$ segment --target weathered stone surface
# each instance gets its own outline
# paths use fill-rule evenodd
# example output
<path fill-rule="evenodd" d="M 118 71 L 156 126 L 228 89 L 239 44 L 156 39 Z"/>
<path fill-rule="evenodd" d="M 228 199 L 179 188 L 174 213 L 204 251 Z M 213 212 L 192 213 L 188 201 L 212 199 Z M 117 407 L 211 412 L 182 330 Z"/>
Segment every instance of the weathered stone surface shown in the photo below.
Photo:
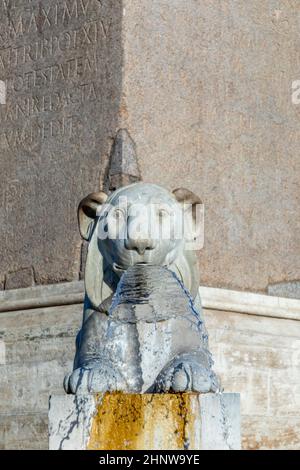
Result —
<path fill-rule="evenodd" d="M 279 283 L 271 285 L 268 286 L 268 294 L 271 295 L 290 298 L 295 298 L 300 299 L 300 279 L 299 281 L 295 281 Z"/>
<path fill-rule="evenodd" d="M 299 299 L 272 296 L 268 295 L 242 291 L 238 291 L 216 288 L 201 286 L 199 290 L 201 298 L 206 309 L 237 312 L 244 313 L 266 317 L 285 319 L 300 320 Z"/>
<path fill-rule="evenodd" d="M 208 348 L 208 338 L 201 312 L 201 300 L 199 296 L 199 277 L 196 254 L 203 229 L 201 219 L 195 215 L 201 202 L 195 193 L 183 188 L 178 188 L 172 193 L 157 185 L 140 182 L 119 188 L 108 195 L 102 190 L 86 196 L 80 203 L 78 209 L 79 230 L 82 237 L 88 244 L 85 272 L 85 295 L 82 327 L 77 337 L 73 370 L 65 377 L 64 386 L 66 393 L 79 394 L 120 391 L 128 393 L 179 392 L 192 391 L 202 393 L 217 391 L 220 385 L 212 369 L 212 361 Z M 137 173 L 133 144 L 123 129 L 117 135 L 113 152 L 112 176 L 124 173 L 129 176 Z"/>
<path fill-rule="evenodd" d="M 112 143 L 118 129 L 126 128 L 135 143 L 143 179 L 172 189 L 184 185 L 202 197 L 206 208 L 205 246 L 200 256 L 202 282 L 207 285 L 262 291 L 270 284 L 300 279 L 298 223 L 299 191 L 299 107 L 291 102 L 292 81 L 300 78 L 297 64 L 299 4 L 297 0 L 283 0 L 279 7 L 271 2 L 226 0 L 221 3 L 204 0 L 141 0 L 91 1 L 67 0 L 61 2 L 48 0 L 25 2 L 14 0 L 8 14 L 2 1 L 0 9 L 1 32 L 0 41 L 0 80 L 7 82 L 7 105 L 0 104 L 1 132 L 1 186 L 0 233 L 1 237 L 0 274 L 34 265 L 37 283 L 76 279 L 80 270 L 80 242 L 76 227 L 76 207 L 83 195 L 98 189 L 100 179 L 105 180 Z M 36 12 L 39 4 L 42 10 L 30 26 L 28 20 L 32 11 Z M 25 125 L 27 136 L 20 135 Z M 13 22 L 8 30 L 8 18 Z"/>
<path fill-rule="evenodd" d="M 8 446 L 30 448 L 30 434 L 35 425 L 31 415 L 42 416 L 48 409 L 49 389 L 56 393 L 62 392 L 63 377 L 72 366 L 75 349 L 75 336 L 80 326 L 82 314 L 82 305 L 75 305 L 58 308 L 37 309 L 15 312 L 1 313 L 0 341 L 5 345 L 5 355 L 0 362 L 0 421 L 5 418 L 5 422 L 11 424 L 6 429 L 6 442 L 11 444 L 2 444 Z M 27 414 L 31 416 L 23 420 L 22 430 L 18 430 L 19 415 Z M 35 445 L 42 446 L 42 436 L 36 439 Z M 22 442 L 24 434 L 24 439 L 29 436 L 27 441 Z M 16 436 L 20 433 L 18 443 Z"/>
<path fill-rule="evenodd" d="M 262 419 L 261 416 L 253 416 L 245 415 L 242 419 L 242 428 L 245 430 L 242 441 L 242 445 L 244 449 L 253 450 L 299 450 L 299 445 L 300 421 L 299 416 L 292 416 L 287 419 L 286 417 L 266 416 Z"/>
<path fill-rule="evenodd" d="M 26 268 L 19 270 L 15 272 L 9 273 L 6 275 L 5 284 L 5 289 L 7 290 L 20 288 L 24 288 L 33 286 L 35 282 L 33 269 L 30 267 L 31 268 Z"/>
<path fill-rule="evenodd" d="M 26 309 L 34 309 L 44 307 L 60 306 L 72 303 L 73 304 L 82 303 L 84 299 L 84 290 L 82 281 L 76 281 L 78 282 L 66 283 L 62 283 L 45 286 L 35 286 L 31 288 L 24 288 L 11 290 L 2 292 L 0 296 L 0 312 L 16 311 Z"/>
<path fill-rule="evenodd" d="M 299 435 L 300 423 L 300 393 L 299 389 L 300 377 L 300 321 L 283 318 L 276 318 L 225 311 L 204 309 L 204 315 L 210 339 L 210 347 L 215 363 L 214 367 L 226 392 L 241 392 L 242 440 L 244 448 L 272 448 L 297 449 L 300 445 Z M 81 325 L 82 317 L 82 304 L 0 313 L 1 326 L 0 331 L 1 351 L 0 370 L 0 401 L 1 405 L 0 416 L 0 447 L 11 448 L 19 448 L 46 447 L 46 423 L 43 416 L 47 413 L 49 390 L 53 393 L 63 393 L 62 383 L 65 375 L 71 368 L 75 350 L 75 336 Z M 49 297 L 50 286 L 28 289 L 31 293 L 46 288 Z M 41 436 L 35 430 L 40 428 L 38 423 L 44 423 Z M 33 433 L 37 434 L 35 440 L 25 438 Z M 16 293 L 11 291 L 0 295 L 7 297 L 9 293 L 15 297 Z M 82 289 L 82 284 L 77 284 L 76 289 Z M 55 293 L 61 286 L 54 286 Z"/>
<path fill-rule="evenodd" d="M 0 3 L 0 79 L 6 83 L 6 104 L 0 104 L 1 201 L 0 218 L 0 273 L 4 274 L 34 265 L 37 284 L 77 279 L 79 274 L 80 246 L 76 220 L 76 208 L 82 196 L 98 187 L 100 174 L 108 157 L 117 126 L 116 120 L 119 107 L 121 72 L 121 32 L 122 2 L 118 0 L 111 2 L 107 0 L 56 0 L 14 0 Z"/>
<path fill-rule="evenodd" d="M 242 435 L 243 447 L 251 449 L 268 448 L 296 448 L 300 445 L 297 432 L 300 422 L 299 408 L 300 402 L 299 386 L 300 380 L 299 367 L 300 321 L 244 315 L 237 313 L 206 310 L 205 315 L 207 327 L 210 334 L 210 341 L 211 349 L 215 359 L 215 371 L 220 374 L 222 383 L 226 391 L 239 391 L 241 395 Z"/>
<path fill-rule="evenodd" d="M 299 389 L 300 377 L 300 321 L 296 319 L 296 300 L 284 299 L 285 303 L 282 310 L 283 318 L 275 318 L 264 316 L 263 312 L 269 296 L 255 296 L 255 305 L 259 313 L 249 315 L 241 301 L 242 295 L 248 299 L 249 294 L 236 292 L 244 309 L 244 313 L 207 309 L 203 309 L 210 340 L 210 347 L 215 363 L 214 367 L 226 392 L 241 392 L 242 440 L 244 449 L 261 448 L 270 448 L 297 449 L 300 445 L 300 393 Z M 63 393 L 62 382 L 66 373 L 70 371 L 75 351 L 75 336 L 81 325 L 82 319 L 82 304 L 17 311 L 0 312 L 0 404 L 0 447 L 11 448 L 19 448 L 46 447 L 47 424 L 43 416 L 47 413 L 49 393 Z M 32 297 L 36 303 L 38 292 L 42 299 L 51 297 L 51 290 L 55 298 L 63 286 L 53 285 L 0 293 L 7 301 L 10 295 L 15 302 L 20 297 Z M 75 285 L 69 284 L 69 292 L 83 291 L 82 282 Z M 294 319 L 288 319 L 288 305 L 291 304 Z M 257 303 L 261 297 L 265 298 L 260 312 Z M 231 296 L 233 308 L 237 305 L 235 296 Z M 33 441 L 25 435 L 32 436 L 33 432 L 38 436 Z M 43 426 L 41 436 L 36 429 L 40 429 L 38 422 Z M 228 297 L 224 294 L 223 299 L 228 307 Z M 220 299 L 218 289 L 215 298 Z M 300 312 L 298 300 L 298 319 Z M 207 301 L 207 293 L 203 300 Z"/>
<path fill-rule="evenodd" d="M 27 412 L 11 415 L 0 415 L 0 449 L 29 450 L 43 450 L 48 449 L 48 418 L 46 408 L 44 413 L 34 413 L 36 412 L 28 413 Z"/>
<path fill-rule="evenodd" d="M 73 397 L 62 395 L 50 396 L 49 404 L 48 425 L 49 433 L 49 450 L 86 450 L 88 444 L 93 417 L 96 412 L 97 397 L 90 395 L 85 395 Z"/>
<path fill-rule="evenodd" d="M 213 370 L 213 360 L 208 348 L 207 333 L 200 313 L 196 308 L 192 297 L 173 271 L 162 266 L 138 264 L 127 269 L 121 277 L 107 314 L 102 311 L 89 309 L 86 298 L 83 325 L 77 339 L 77 345 L 73 371 L 67 375 L 64 385 L 67 393 L 80 394 L 106 392 L 148 393 L 163 392 L 184 392 L 191 391 L 203 393 L 218 391 L 221 387 Z"/>
<path fill-rule="evenodd" d="M 125 394 L 116 393 L 103 395 L 63 396 L 54 396 L 50 397 L 49 414 L 49 448 L 53 450 L 150 450 L 181 449 L 216 450 L 227 450 L 240 449 L 240 403 L 238 394 L 206 394 L 202 395 L 194 394 Z"/>
<path fill-rule="evenodd" d="M 179 185 L 187 187 L 200 196 L 205 205 L 205 244 L 200 256 L 201 282 L 205 285 L 260 291 L 266 289 L 269 283 L 300 279 L 299 215 L 300 177 L 299 144 L 300 140 L 299 107 L 291 103 L 292 82 L 299 78 L 298 53 L 299 31 L 299 4 L 298 0 L 275 2 L 225 0 L 221 2 L 209 0 L 124 0 L 123 34 L 125 51 L 121 126 L 127 128 L 135 141 L 143 178 L 171 189 Z"/>

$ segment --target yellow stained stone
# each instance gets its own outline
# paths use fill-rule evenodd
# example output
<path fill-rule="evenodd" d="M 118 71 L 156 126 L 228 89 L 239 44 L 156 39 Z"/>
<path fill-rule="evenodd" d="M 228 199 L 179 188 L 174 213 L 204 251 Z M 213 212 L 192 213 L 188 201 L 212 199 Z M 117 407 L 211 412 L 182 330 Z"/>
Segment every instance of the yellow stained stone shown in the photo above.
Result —
<path fill-rule="evenodd" d="M 195 412 L 199 405 L 197 394 L 134 394 L 108 393 L 104 395 L 96 395 L 97 405 L 97 410 L 93 418 L 88 446 L 88 450 L 133 450 L 168 449 L 172 450 L 188 448 L 195 448 L 194 438 L 195 434 Z"/>

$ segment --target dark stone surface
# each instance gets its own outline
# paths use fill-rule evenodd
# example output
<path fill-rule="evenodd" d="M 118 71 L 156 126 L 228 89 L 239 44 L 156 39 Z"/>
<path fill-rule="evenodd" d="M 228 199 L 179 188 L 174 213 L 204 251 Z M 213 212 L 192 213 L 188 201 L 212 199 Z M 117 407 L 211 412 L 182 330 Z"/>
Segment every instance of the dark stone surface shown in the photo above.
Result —
<path fill-rule="evenodd" d="M 28 266 L 33 267 L 37 283 L 48 283 L 78 279 L 80 268 L 80 252 L 81 242 L 77 228 L 76 213 L 77 206 L 82 197 L 97 189 L 111 150 L 112 142 L 116 132 L 120 93 L 122 56 L 121 41 L 121 28 L 122 8 L 121 1 L 97 0 L 10 0 L 0 3 L 0 79 L 6 83 L 7 104 L 0 104 L 0 198 L 0 279 L 10 272 L 22 270 Z"/>

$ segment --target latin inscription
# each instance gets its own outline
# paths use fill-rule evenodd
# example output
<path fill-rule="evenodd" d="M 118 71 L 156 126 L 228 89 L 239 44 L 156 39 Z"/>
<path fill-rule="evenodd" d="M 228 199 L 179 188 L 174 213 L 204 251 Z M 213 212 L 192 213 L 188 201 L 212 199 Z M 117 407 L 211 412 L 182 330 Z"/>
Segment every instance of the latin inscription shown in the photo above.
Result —
<path fill-rule="evenodd" d="M 102 20 L 93 20 L 88 22 L 76 30 L 66 31 L 42 39 L 26 45 L 22 44 L 19 46 L 2 48 L 0 51 L 0 71 L 4 72 L 9 69 L 27 64 L 33 64 L 41 60 L 57 56 L 57 54 L 69 51 L 75 51 L 82 47 L 96 44 L 100 41 L 105 39 L 107 34 L 107 29 L 103 24 Z"/>
<path fill-rule="evenodd" d="M 36 283 L 53 283 L 77 279 L 80 268 L 80 239 L 78 235 L 76 216 L 78 201 L 91 190 L 98 187 L 100 178 L 105 171 L 112 138 L 116 130 L 121 92 L 122 66 L 122 21 L 123 9 L 121 0 L 0 0 L 0 234 L 1 238 L 0 259 L 0 290 L 3 286 L 1 280 L 11 272 L 25 269 L 34 270 Z M 18 287 L 23 287 L 21 279 Z"/>
<path fill-rule="evenodd" d="M 34 0 L 0 0 L 0 79 L 6 89 L 6 105 L 0 105 L 0 148 L 15 151 L 19 148 L 27 150 L 37 142 L 58 137 L 61 139 L 80 138 L 82 108 L 85 104 L 102 99 L 99 81 L 102 72 L 98 56 L 99 48 L 104 47 L 110 28 L 109 22 L 102 19 L 103 2 L 99 0 L 38 1 Z"/>
<path fill-rule="evenodd" d="M 29 0 L 12 1 L 6 0 L 2 0 L 2 9 L 6 15 L 6 21 L 3 25 L 1 30 L 0 37 L 2 44 L 9 39 L 16 39 L 22 37 L 27 34 L 34 33 L 43 33 L 55 26 L 66 27 L 74 20 L 81 18 L 86 19 L 92 14 L 97 14 L 101 15 L 101 1 L 97 0 L 67 0 L 43 6 L 42 2 L 38 2 Z"/>

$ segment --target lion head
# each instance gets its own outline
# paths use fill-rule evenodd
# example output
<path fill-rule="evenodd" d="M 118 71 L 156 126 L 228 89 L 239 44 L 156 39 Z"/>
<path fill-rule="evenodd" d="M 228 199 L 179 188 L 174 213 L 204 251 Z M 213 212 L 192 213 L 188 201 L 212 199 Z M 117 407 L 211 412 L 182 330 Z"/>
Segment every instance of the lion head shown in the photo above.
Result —
<path fill-rule="evenodd" d="M 201 228 L 196 218 L 195 206 L 202 207 L 200 199 L 192 192 L 182 188 L 171 192 L 157 185 L 145 183 L 137 183 L 115 190 L 109 197 L 104 192 L 92 193 L 82 200 L 78 209 L 78 217 L 80 232 L 83 238 L 89 242 L 85 276 L 86 295 L 91 305 L 97 309 L 114 291 L 121 274 L 131 266 L 138 264 L 149 264 L 166 266 L 177 274 L 192 295 L 196 295 L 199 283 L 199 277 L 197 267 L 197 262 L 194 252 L 186 249 L 187 242 L 193 240 Z"/>

